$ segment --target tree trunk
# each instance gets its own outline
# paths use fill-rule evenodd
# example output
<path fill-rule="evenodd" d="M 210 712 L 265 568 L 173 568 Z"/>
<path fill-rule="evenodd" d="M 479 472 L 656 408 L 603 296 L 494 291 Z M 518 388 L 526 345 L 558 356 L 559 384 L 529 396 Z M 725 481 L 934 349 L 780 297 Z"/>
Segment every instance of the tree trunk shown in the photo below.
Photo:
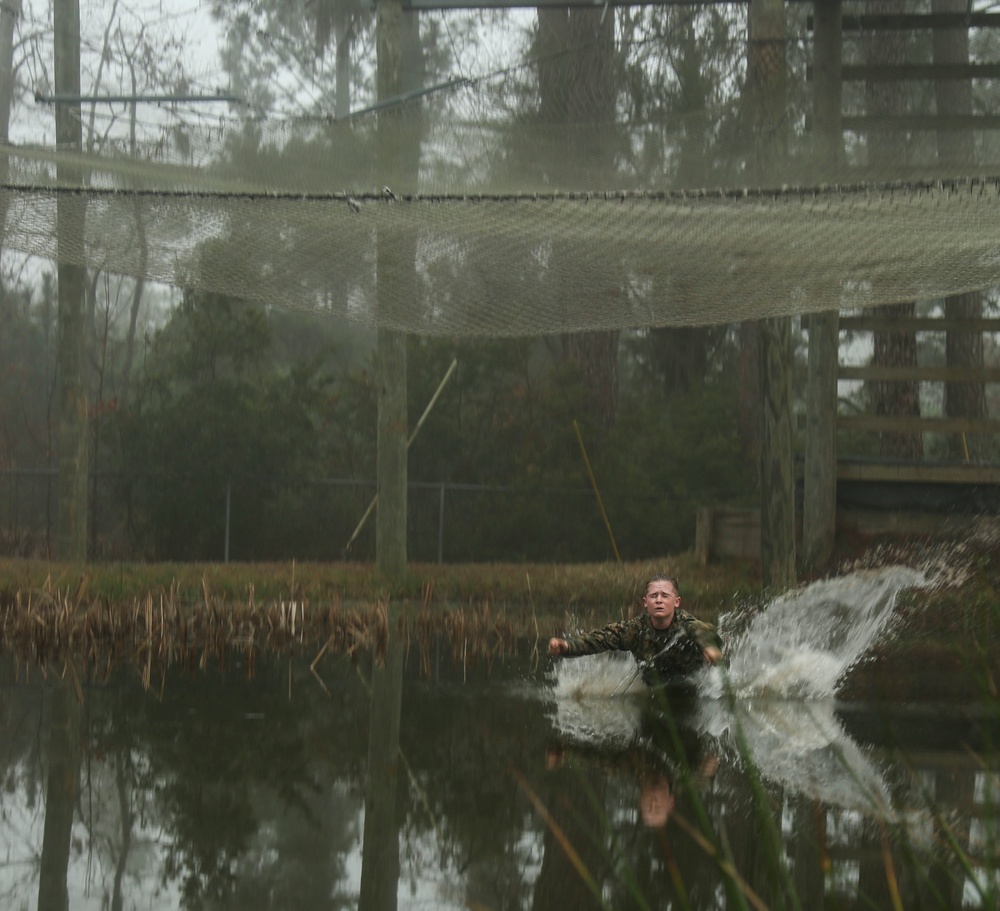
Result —
<path fill-rule="evenodd" d="M 560 169 L 560 180 L 569 188 L 592 187 L 596 175 L 610 174 L 613 163 L 613 145 L 611 137 L 615 117 L 616 83 L 613 9 L 538 9 L 538 26 L 540 117 L 543 123 L 552 124 L 560 140 L 554 143 L 552 169 Z M 593 410 L 592 415 L 602 427 L 612 427 L 617 419 L 619 386 L 618 377 L 618 331 L 568 334 L 562 338 L 561 355 L 578 365 Z M 580 302 L 554 288 L 553 294 L 564 297 L 562 306 L 569 311 L 580 306 Z M 566 250 L 553 250 L 552 257 L 569 257 Z M 607 274 L 615 275 L 616 265 L 609 260 Z"/>
<path fill-rule="evenodd" d="M 619 333 L 615 331 L 577 333 L 562 335 L 562 356 L 578 365 L 593 413 L 603 427 L 609 428 L 614 426 L 617 416 L 619 386 L 617 365 Z"/>
<path fill-rule="evenodd" d="M 22 0 L 9 0 L 0 5 L 0 142 L 5 146 L 9 144 L 9 127 L 13 96 L 14 78 L 13 55 L 15 26 L 21 14 Z M 0 247 L 5 233 L 7 206 L 7 197 L 0 194 Z M 0 182 L 6 183 L 9 178 L 9 159 L 5 156 L 0 156 Z"/>
<path fill-rule="evenodd" d="M 122 372 L 121 397 L 122 401 L 128 401 L 134 357 L 137 322 L 145 285 L 145 273 L 148 261 L 149 249 L 142 203 L 137 195 L 133 202 L 133 216 L 135 220 L 136 240 L 139 250 L 140 259 L 130 304 L 124 363 Z M 134 101 L 130 106 L 130 152 L 134 158 L 137 153 L 136 124 L 137 114 L 137 105 Z M 134 60 L 130 60 L 132 92 L 135 97 L 138 91 Z"/>
<path fill-rule="evenodd" d="M 87 323 L 85 309 L 85 268 L 69 261 L 70 252 L 80 248 L 84 232 L 85 202 L 80 196 L 66 195 L 57 199 L 59 334 L 58 356 L 60 381 L 59 410 L 59 493 L 57 555 L 60 560 L 85 561 L 87 540 L 88 422 L 86 373 Z M 56 0 L 53 10 L 54 24 L 55 86 L 57 94 L 80 95 L 80 21 L 78 0 Z M 80 152 L 83 143 L 79 102 L 57 104 L 55 110 L 57 144 L 62 152 Z M 83 182 L 79 167 L 60 162 L 57 168 L 60 185 L 78 185 Z"/>
<path fill-rule="evenodd" d="M 750 464 L 758 466 L 758 483 L 759 481 L 761 410 L 760 354 L 757 322 L 742 322 L 738 328 L 739 350 L 739 377 L 738 430 L 743 458 Z"/>
<path fill-rule="evenodd" d="M 870 384 L 875 414 L 881 416 L 920 416 L 919 385 L 916 381 L 874 381 Z M 873 332 L 874 340 L 873 365 L 892 367 L 901 366 L 911 367 L 917 364 L 917 346 L 914 331 Z M 923 458 L 923 443 L 921 434 L 889 431 L 880 431 L 878 439 L 879 455 L 883 457 L 918 461 Z M 911 303 L 877 307 L 873 309 L 877 315 L 885 317 L 914 316 L 915 304 Z"/>

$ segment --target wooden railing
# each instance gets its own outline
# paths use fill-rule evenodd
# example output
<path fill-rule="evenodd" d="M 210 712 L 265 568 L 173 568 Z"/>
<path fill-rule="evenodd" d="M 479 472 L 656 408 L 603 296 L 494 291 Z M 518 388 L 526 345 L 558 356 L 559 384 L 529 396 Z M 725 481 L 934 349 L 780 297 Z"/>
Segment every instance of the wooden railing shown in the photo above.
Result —
<path fill-rule="evenodd" d="M 1000 484 L 1000 464 L 984 464 L 973 461 L 941 463 L 931 462 L 900 463 L 870 459 L 852 460 L 847 453 L 841 453 L 838 463 L 837 477 L 844 480 L 907 481 L 949 483 L 979 483 Z M 871 432 L 920 433 L 927 432 L 972 435 L 1000 435 L 1000 417 L 980 417 L 882 416 L 870 414 L 838 415 L 838 429 Z M 1000 367 L 986 366 L 981 368 L 934 366 L 842 366 L 838 368 L 838 379 L 861 381 L 961 382 L 1000 383 Z M 1000 319 L 956 320 L 943 317 L 909 317 L 852 316 L 840 318 L 841 331 L 988 332 L 1000 332 Z"/>

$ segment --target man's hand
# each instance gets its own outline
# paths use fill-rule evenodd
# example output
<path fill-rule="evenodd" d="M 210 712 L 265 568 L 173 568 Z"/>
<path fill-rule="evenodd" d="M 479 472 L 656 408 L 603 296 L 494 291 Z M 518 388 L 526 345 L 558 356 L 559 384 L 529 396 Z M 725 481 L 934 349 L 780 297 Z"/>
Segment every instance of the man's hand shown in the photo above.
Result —
<path fill-rule="evenodd" d="M 554 637 L 550 639 L 548 646 L 548 655 L 558 656 L 564 653 L 568 648 L 568 643 L 563 639 Z"/>
<path fill-rule="evenodd" d="M 722 658 L 722 653 L 720 649 L 714 646 L 708 646 L 703 650 L 703 654 L 707 662 L 713 665 L 717 664 Z M 550 644 L 550 651 L 551 649 L 551 642 Z"/>

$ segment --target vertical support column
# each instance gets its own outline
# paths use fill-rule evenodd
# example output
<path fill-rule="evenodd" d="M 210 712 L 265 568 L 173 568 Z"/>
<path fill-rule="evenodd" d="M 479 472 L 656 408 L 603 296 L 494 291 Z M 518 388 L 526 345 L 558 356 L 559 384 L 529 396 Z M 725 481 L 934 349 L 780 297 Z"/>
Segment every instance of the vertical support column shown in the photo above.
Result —
<path fill-rule="evenodd" d="M 379 327 L 377 339 L 378 391 L 377 477 L 378 501 L 376 520 L 376 569 L 390 582 L 400 582 L 405 573 L 407 558 L 406 536 L 407 518 L 407 355 L 405 334 L 395 330 Z M 401 96 L 403 84 L 402 0 L 378 0 L 376 7 L 377 91 L 379 101 Z M 402 292 L 403 245 L 392 243 L 384 226 L 380 226 L 377 239 L 377 306 L 380 322 L 388 316 Z M 391 173 L 400 132 L 392 127 L 400 120 L 400 111 L 389 108 L 379 113 L 378 132 L 380 172 L 385 175 Z"/>
<path fill-rule="evenodd" d="M 809 336 L 803 516 L 803 563 L 806 568 L 815 571 L 824 567 L 832 556 L 836 538 L 837 460 L 836 419 L 837 413 L 837 374 L 839 363 L 839 312 L 834 310 L 812 315 L 809 321 Z"/>
<path fill-rule="evenodd" d="M 791 365 L 793 356 L 790 318 L 763 319 L 758 326 L 761 391 L 761 558 L 762 586 L 773 591 L 780 591 L 794 586 L 796 579 L 794 468 L 791 419 Z M 763 185 L 776 184 L 787 155 L 787 94 L 785 12 L 784 0 L 750 0 L 747 85 L 751 109 L 755 116 L 755 145 L 751 159 L 752 168 Z"/>
<path fill-rule="evenodd" d="M 831 310 L 810 316 L 808 358 L 803 523 L 803 566 L 812 571 L 820 570 L 832 557 L 836 539 L 837 455 L 836 421 L 837 413 L 837 374 L 839 363 L 839 311 Z M 814 4 L 814 85 L 815 159 L 823 164 L 822 179 L 829 182 L 837 182 L 843 158 L 842 101 L 842 0 L 825 0 Z"/>
<path fill-rule="evenodd" d="M 762 393 L 761 471 L 761 556 L 762 584 L 765 589 L 777 592 L 793 587 L 796 581 L 796 561 L 793 445 L 791 419 L 791 374 L 792 352 L 790 318 L 782 317 L 762 320 L 759 325 L 759 335 Z"/>
<path fill-rule="evenodd" d="M 58 290 L 59 463 L 57 556 L 59 560 L 82 561 L 86 560 L 88 455 L 87 437 L 88 429 L 86 368 L 87 324 L 85 313 L 85 268 L 70 261 L 71 254 L 83 247 L 85 201 L 82 196 L 67 194 L 57 198 Z M 79 0 L 55 0 L 53 11 L 55 90 L 58 95 L 80 96 L 80 23 Z M 57 148 L 61 154 L 81 152 L 82 126 L 79 103 L 60 103 L 55 106 Z M 56 167 L 60 186 L 79 186 L 83 183 L 80 168 L 61 161 Z"/>

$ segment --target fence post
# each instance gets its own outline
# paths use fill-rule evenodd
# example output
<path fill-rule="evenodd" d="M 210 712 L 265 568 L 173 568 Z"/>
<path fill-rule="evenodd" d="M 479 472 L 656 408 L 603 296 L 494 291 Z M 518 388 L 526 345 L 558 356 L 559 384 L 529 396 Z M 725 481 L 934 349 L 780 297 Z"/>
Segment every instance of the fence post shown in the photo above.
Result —
<path fill-rule="evenodd" d="M 439 513 L 438 536 L 438 564 L 443 564 L 443 536 L 444 524 L 443 520 L 445 495 L 445 485 L 442 481 L 439 488 Z"/>
<path fill-rule="evenodd" d="M 226 495 L 225 500 L 225 520 L 224 543 L 224 563 L 228 564 L 229 560 L 230 526 L 231 490 L 231 479 L 227 479 Z"/>

